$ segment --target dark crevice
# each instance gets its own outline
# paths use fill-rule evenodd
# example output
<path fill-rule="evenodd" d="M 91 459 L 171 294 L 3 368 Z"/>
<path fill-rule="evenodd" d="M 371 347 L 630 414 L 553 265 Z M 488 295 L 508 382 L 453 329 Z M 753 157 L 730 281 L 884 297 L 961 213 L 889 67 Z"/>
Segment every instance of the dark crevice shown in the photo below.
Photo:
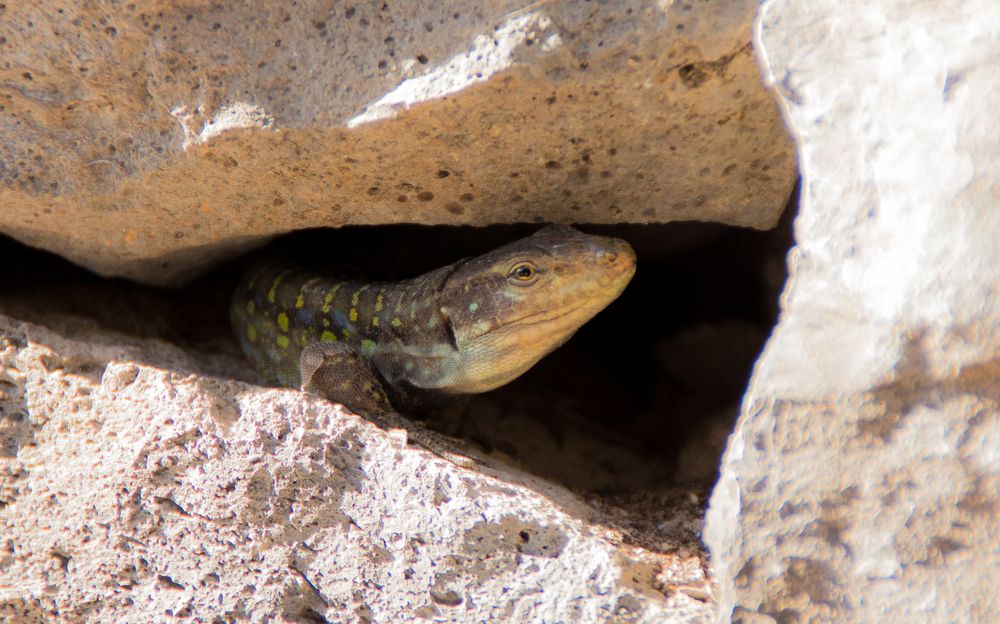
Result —
<path fill-rule="evenodd" d="M 753 364 L 777 317 L 777 299 L 785 278 L 785 255 L 791 242 L 789 214 L 776 229 L 764 232 L 704 223 L 656 225 L 578 226 L 582 231 L 623 237 L 637 250 L 639 271 L 623 295 L 577 333 L 573 339 L 508 386 L 476 397 L 460 408 L 419 416 L 428 426 L 463 439 L 533 473 L 606 500 L 636 501 L 637 494 L 679 487 L 688 488 L 701 506 L 715 478 L 721 451 L 732 426 Z M 228 301 L 250 257 L 237 258 L 183 288 L 174 290 L 145 287 L 123 280 L 103 279 L 54 256 L 5 240 L 0 247 L 8 266 L 23 267 L 5 281 L 0 313 L 65 331 L 74 331 L 74 323 L 104 328 L 137 338 L 159 338 L 189 351 L 196 362 L 223 354 L 196 372 L 245 380 L 257 379 L 240 355 L 228 325 Z M 481 228 L 404 226 L 360 227 L 295 233 L 272 242 L 272 250 L 293 250 L 306 263 L 349 265 L 373 278 L 408 277 L 532 233 L 537 224 Z"/>

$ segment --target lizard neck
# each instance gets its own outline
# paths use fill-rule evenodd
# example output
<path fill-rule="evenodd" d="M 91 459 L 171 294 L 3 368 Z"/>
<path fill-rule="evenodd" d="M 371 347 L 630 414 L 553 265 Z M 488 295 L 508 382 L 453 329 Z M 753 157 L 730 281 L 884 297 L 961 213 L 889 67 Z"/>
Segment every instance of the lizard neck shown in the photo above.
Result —
<path fill-rule="evenodd" d="M 380 331 L 369 331 L 370 359 L 390 386 L 411 388 L 421 391 L 453 393 L 462 362 L 461 354 L 456 348 L 451 325 L 441 310 L 440 299 L 443 284 L 462 261 L 433 271 L 413 279 L 381 285 L 382 303 L 380 312 L 375 311 L 375 306 L 364 308 L 363 314 L 382 314 L 377 323 Z"/>

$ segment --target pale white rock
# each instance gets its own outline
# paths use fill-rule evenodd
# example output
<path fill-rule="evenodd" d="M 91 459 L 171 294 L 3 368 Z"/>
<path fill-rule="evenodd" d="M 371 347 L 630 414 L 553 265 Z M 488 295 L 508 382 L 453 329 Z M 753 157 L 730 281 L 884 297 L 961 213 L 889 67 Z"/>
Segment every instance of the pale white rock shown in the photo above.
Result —
<path fill-rule="evenodd" d="M 248 128 L 272 129 L 274 120 L 262 107 L 242 102 L 237 102 L 231 105 L 221 108 L 203 127 L 198 136 L 200 142 L 205 143 L 227 131 Z"/>
<path fill-rule="evenodd" d="M 719 621 L 942 622 L 997 621 L 1000 609 L 994 586 L 1000 575 L 1000 470 L 987 446 L 1000 426 L 1000 121 L 1000 4 L 987 0 L 955 4 L 894 0 L 867 2 L 770 0 L 761 6 L 754 40 L 766 77 L 777 92 L 798 148 L 803 187 L 780 322 L 758 363 L 711 502 L 706 533 L 720 590 Z"/>
<path fill-rule="evenodd" d="M 493 74 L 509 68 L 514 62 L 513 51 L 535 35 L 533 28 L 547 29 L 551 24 L 542 11 L 528 11 L 509 18 L 492 33 L 475 35 L 469 50 L 461 52 L 431 71 L 403 81 L 399 85 L 370 105 L 360 114 L 347 121 L 347 126 L 351 128 L 395 115 L 398 109 L 407 108 L 419 103 L 443 97 L 489 79 Z M 546 38 L 543 48 L 547 53 L 558 47 L 558 33 L 553 33 Z"/>
<path fill-rule="evenodd" d="M 121 336 L 76 318 L 52 329 L 0 316 L 0 540 L 0 622 L 101 622 L 218 621 L 331 622 L 705 622 L 711 606 L 699 553 L 654 552 L 626 544 L 621 532 L 598 521 L 601 516 L 566 489 L 501 465 L 469 471 L 412 446 L 330 403 L 297 391 L 269 389 L 207 375 L 204 370 L 238 371 L 247 365 L 230 356 L 195 357 L 161 341 Z"/>
<path fill-rule="evenodd" d="M 237 102 L 232 105 L 223 107 L 204 124 L 200 132 L 196 132 L 190 126 L 192 120 L 196 114 L 200 114 L 200 108 L 192 112 L 182 105 L 176 107 L 169 112 L 180 125 L 184 135 L 182 147 L 186 152 L 193 144 L 205 143 L 224 132 L 237 129 L 254 128 L 271 129 L 273 125 L 273 118 L 260 107 L 242 102 Z"/>

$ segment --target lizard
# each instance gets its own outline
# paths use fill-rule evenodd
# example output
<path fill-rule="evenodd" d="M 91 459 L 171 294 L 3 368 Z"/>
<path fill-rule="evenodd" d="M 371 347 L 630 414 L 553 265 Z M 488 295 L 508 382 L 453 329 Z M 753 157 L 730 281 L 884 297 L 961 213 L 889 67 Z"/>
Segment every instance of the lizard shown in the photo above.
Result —
<path fill-rule="evenodd" d="M 617 238 L 585 234 L 569 226 L 549 225 L 529 236 L 475 257 L 460 260 L 414 278 L 391 282 L 373 282 L 308 270 L 292 265 L 265 261 L 250 268 L 239 282 L 229 310 L 236 339 L 259 373 L 271 383 L 312 392 L 392 429 L 400 420 L 377 419 L 437 402 L 449 396 L 486 392 L 512 381 L 570 338 L 583 325 L 621 294 L 636 271 L 636 256 L 629 243 Z M 411 439 L 441 456 L 441 445 L 416 439 L 411 431 Z"/>

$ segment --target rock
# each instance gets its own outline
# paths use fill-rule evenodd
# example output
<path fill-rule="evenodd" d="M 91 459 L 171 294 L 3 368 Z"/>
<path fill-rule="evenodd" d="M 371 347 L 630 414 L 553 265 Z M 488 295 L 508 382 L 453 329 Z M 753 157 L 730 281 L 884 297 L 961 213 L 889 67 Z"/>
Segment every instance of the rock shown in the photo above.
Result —
<path fill-rule="evenodd" d="M 1000 5 L 987 1 L 963 3 L 961 7 L 897 0 L 873 2 L 814 2 L 772 1 L 763 4 L 755 39 L 768 78 L 777 90 L 799 147 L 803 191 L 781 320 L 757 365 L 710 504 L 706 534 L 718 580 L 721 622 L 858 622 L 999 621 L 995 584 L 1000 575 L 1000 473 L 996 459 L 1000 436 L 1000 218 L 997 208 L 1000 184 L 1000 75 L 996 70 L 1000 57 Z"/>
<path fill-rule="evenodd" d="M 776 223 L 797 175 L 791 145 L 771 97 L 763 88 L 748 40 L 755 1 L 715 2 L 493 3 L 488 7 L 468 2 L 336 5 L 313 0 L 280 7 L 190 0 L 180 3 L 127 3 L 116 7 L 60 1 L 25 0 L 0 6 L 0 232 L 56 252 L 95 271 L 155 284 L 177 284 L 218 261 L 276 234 L 311 227 L 410 222 L 482 225 L 503 222 L 662 222 L 691 219 L 766 228 Z"/>
<path fill-rule="evenodd" d="M 689 512 L 657 520 L 656 548 L 640 547 L 602 513 L 559 486 L 499 465 L 469 471 L 406 444 L 397 431 L 387 433 L 330 403 L 295 391 L 268 389 L 212 375 L 246 367 L 230 354 L 196 355 L 155 339 L 115 334 L 77 316 L 46 319 L 49 328 L 0 315 L 0 537 L 0 620 L 7 622 L 52 621 L 160 621 L 177 617 L 208 621 L 359 622 L 440 621 L 702 622 L 709 616 L 711 593 L 690 524 L 699 525 L 700 504 L 688 504 Z"/>

